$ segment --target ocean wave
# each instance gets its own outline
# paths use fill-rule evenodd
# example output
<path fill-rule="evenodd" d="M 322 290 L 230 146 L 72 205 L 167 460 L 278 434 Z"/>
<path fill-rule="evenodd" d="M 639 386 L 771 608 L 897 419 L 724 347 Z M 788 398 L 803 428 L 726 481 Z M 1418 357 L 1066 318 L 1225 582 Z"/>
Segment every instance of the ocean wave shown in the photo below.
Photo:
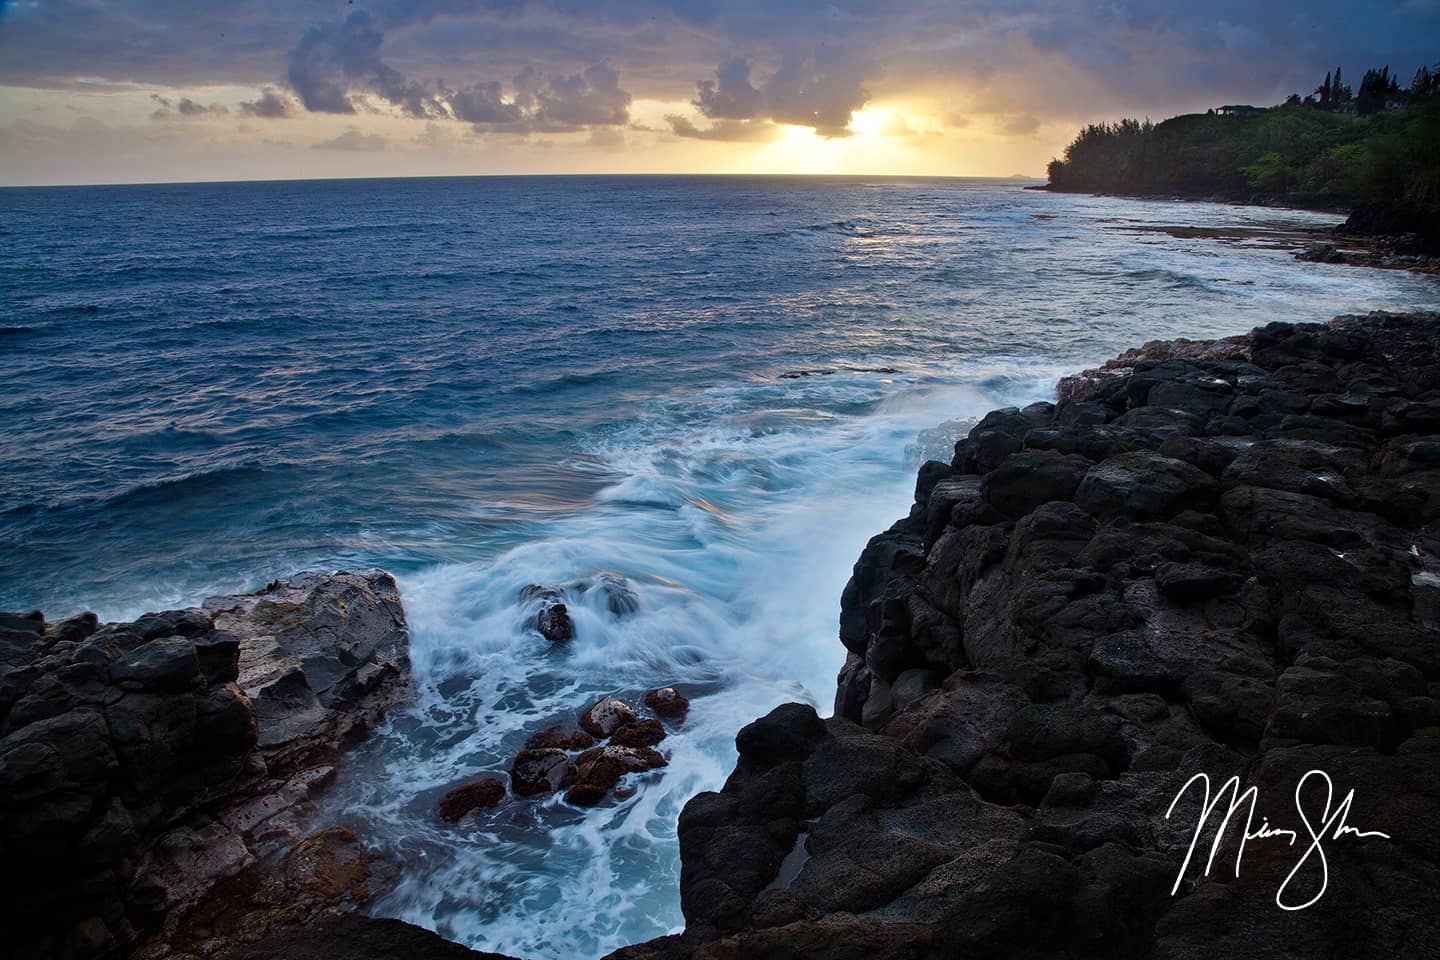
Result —
<path fill-rule="evenodd" d="M 248 487 L 273 478 L 274 474 L 288 466 L 284 464 L 261 465 L 251 463 L 231 466 L 223 466 L 178 476 L 140 483 L 104 499 L 100 507 L 106 510 L 117 511 L 169 504 L 191 499 L 211 497 L 220 492 L 240 486 Z"/>

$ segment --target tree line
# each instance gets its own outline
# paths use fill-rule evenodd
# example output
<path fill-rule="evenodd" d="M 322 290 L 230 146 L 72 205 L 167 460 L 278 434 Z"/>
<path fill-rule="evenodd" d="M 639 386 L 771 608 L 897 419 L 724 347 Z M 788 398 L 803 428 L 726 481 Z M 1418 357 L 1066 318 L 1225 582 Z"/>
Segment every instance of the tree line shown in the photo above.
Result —
<path fill-rule="evenodd" d="M 1259 193 L 1287 201 L 1358 205 L 1371 202 L 1388 202 L 1428 208 L 1440 207 L 1440 66 L 1417 69 L 1408 87 L 1402 87 L 1388 66 L 1366 70 L 1357 91 L 1350 88 L 1338 67 L 1309 95 L 1294 94 L 1282 104 L 1266 110 L 1234 108 L 1176 117 L 1157 123 L 1132 119 L 1087 125 L 1049 167 L 1050 189 L 1063 191 L 1201 196 L 1247 199 Z"/>

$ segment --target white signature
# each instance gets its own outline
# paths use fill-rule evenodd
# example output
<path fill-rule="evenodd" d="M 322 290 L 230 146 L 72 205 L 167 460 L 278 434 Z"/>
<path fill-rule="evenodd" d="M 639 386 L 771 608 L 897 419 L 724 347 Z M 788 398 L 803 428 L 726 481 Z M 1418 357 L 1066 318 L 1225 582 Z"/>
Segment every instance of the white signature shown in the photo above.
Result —
<path fill-rule="evenodd" d="M 1282 909 L 1292 911 L 1308 908 L 1322 897 L 1328 886 L 1328 862 L 1322 844 L 1327 839 L 1337 840 L 1348 834 L 1358 838 L 1391 838 L 1388 834 L 1378 831 L 1362 831 L 1347 824 L 1355 790 L 1350 790 L 1333 810 L 1334 788 L 1328 773 L 1314 768 L 1300 778 L 1295 788 L 1295 808 L 1308 836 L 1308 847 L 1276 891 L 1275 902 Z M 1185 783 L 1176 795 L 1166 813 L 1166 819 L 1170 818 L 1182 797 L 1198 782 L 1203 788 L 1202 811 L 1185 858 L 1171 891 L 1172 896 L 1177 892 L 1192 861 L 1196 847 L 1210 819 L 1228 792 L 1230 800 L 1211 847 L 1203 875 L 1208 876 L 1230 822 L 1236 811 L 1248 802 L 1244 832 L 1235 855 L 1235 875 L 1238 879 L 1246 841 L 1284 837 L 1292 848 L 1301 839 L 1298 831 L 1271 827 L 1267 818 L 1262 817 L 1259 827 L 1254 827 L 1258 790 L 1254 785 L 1241 792 L 1239 776 L 1231 776 L 1212 799 L 1210 778 L 1204 773 L 1198 773 Z M 1285 895 L 1292 882 L 1312 857 L 1318 857 L 1320 884 L 1319 891 L 1303 903 L 1288 903 Z M 1305 785 L 1314 776 L 1324 781 L 1325 799 L 1318 821 L 1313 824 L 1300 795 Z"/>

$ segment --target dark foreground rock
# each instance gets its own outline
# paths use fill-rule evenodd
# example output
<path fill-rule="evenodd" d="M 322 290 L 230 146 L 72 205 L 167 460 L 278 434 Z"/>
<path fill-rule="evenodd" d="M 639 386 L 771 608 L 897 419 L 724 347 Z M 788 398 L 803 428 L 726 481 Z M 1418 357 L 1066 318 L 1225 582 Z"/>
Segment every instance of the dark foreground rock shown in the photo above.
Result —
<path fill-rule="evenodd" d="M 305 833 L 311 792 L 332 778 L 335 754 L 407 692 L 407 629 L 393 578 L 380 572 L 297 575 L 251 595 L 211 599 L 204 608 L 149 614 L 132 623 L 101 625 L 90 615 L 48 624 L 41 618 L 0 614 L 0 862 L 7 864 L 7 943 L 16 956 L 77 958 L 119 955 L 144 938 L 167 938 L 218 885 L 235 879 L 263 862 L 274 863 Z"/>
<path fill-rule="evenodd" d="M 923 467 L 912 512 L 868 545 L 843 596 L 840 638 L 849 651 L 831 721 L 798 704 L 785 705 L 739 732 L 739 764 L 721 791 L 695 796 L 679 819 L 685 933 L 617 951 L 614 958 L 837 957 L 1213 958 L 1218 957 L 1430 958 L 1440 941 L 1440 843 L 1432 827 L 1440 791 L 1440 316 L 1373 315 L 1320 325 L 1275 324 L 1220 343 L 1154 343 L 1061 384 L 1058 402 L 990 413 L 956 447 L 953 461 Z M 1244 809 L 1224 833 L 1209 877 L 1203 867 L 1222 809 L 1184 866 L 1202 813 L 1199 773 L 1217 790 L 1232 776 L 1257 791 L 1253 828 L 1297 831 L 1293 847 L 1278 833 L 1250 839 L 1237 872 Z M 1326 869 L 1313 854 L 1284 886 L 1312 837 L 1295 801 L 1301 780 L 1303 811 L 1322 838 Z M 1338 836 L 1337 805 L 1354 789 L 1346 825 L 1383 837 Z"/>
<path fill-rule="evenodd" d="M 258 941 L 238 945 L 220 954 L 221 960 L 381 960 L 400 957 L 404 960 L 512 960 L 500 954 L 473 951 L 421 928 L 395 920 L 345 915 L 322 918 L 308 925 L 281 927 Z"/>

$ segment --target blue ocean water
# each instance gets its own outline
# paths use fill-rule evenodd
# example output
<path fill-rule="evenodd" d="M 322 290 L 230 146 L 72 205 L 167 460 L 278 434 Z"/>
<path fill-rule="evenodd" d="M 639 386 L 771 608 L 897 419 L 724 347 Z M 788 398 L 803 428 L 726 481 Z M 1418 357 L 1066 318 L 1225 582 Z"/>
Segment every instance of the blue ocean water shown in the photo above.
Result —
<path fill-rule="evenodd" d="M 1434 278 L 1298 261 L 1272 243 L 1176 236 L 1153 227 L 1308 227 L 1336 222 L 1328 215 L 1245 207 L 1048 195 L 1005 181 L 858 178 L 550 177 L 0 189 L 0 608 L 127 617 L 257 585 L 304 567 L 384 566 L 401 580 L 421 696 L 349 762 L 324 814 L 351 824 L 402 867 L 401 884 L 371 905 L 473 945 L 534 958 L 591 956 L 680 926 L 675 818 L 687 797 L 724 780 L 738 727 L 780 701 L 805 697 L 827 707 L 843 651 L 835 638 L 840 590 L 864 541 L 907 510 L 915 468 L 991 407 L 1047 397 L 1056 377 L 1153 337 L 1232 335 L 1271 320 L 1320 320 L 1344 312 L 1440 306 Z M 434 801 L 455 781 L 504 768 L 527 735 L 609 693 L 627 695 L 672 682 L 696 694 L 690 721 L 664 744 L 672 763 L 615 804 L 584 812 L 555 801 L 506 805 L 458 830 L 435 820 Z M 578 603 L 576 640 L 556 649 L 528 628 L 519 588 L 609 571 L 630 579 L 642 607 L 626 620 Z"/>

